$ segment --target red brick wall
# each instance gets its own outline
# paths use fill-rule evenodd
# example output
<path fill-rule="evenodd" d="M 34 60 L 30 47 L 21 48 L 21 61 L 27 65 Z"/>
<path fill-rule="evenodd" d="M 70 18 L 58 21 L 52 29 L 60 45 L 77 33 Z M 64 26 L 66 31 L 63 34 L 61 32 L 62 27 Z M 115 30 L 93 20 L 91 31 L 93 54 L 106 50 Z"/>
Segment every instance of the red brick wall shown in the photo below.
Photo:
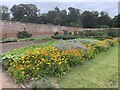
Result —
<path fill-rule="evenodd" d="M 62 26 L 48 25 L 49 24 L 45 25 L 43 24 L 39 24 L 25 23 L 18 22 L 8 21 L 0 21 L 0 28 L 1 30 L 0 31 L 2 31 L 0 34 L 1 37 L 4 36 L 5 33 L 7 36 L 7 37 L 11 37 L 15 38 L 16 37 L 16 33 L 19 31 L 23 31 L 25 27 L 26 29 L 26 31 L 30 32 L 30 34 L 31 32 L 33 37 L 48 36 L 49 35 L 50 36 L 54 34 L 54 32 L 58 31 L 59 33 L 63 33 L 63 30 L 67 30 L 72 32 L 78 30 L 85 30 L 83 28 L 79 28 L 69 27 Z"/>

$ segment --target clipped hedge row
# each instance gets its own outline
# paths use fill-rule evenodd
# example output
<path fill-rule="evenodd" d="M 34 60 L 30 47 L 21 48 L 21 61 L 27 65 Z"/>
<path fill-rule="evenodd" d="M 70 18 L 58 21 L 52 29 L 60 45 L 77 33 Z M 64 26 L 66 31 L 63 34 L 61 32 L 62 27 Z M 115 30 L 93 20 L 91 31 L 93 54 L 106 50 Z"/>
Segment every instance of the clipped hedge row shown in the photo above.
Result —
<path fill-rule="evenodd" d="M 72 33 L 67 31 L 66 29 L 67 34 L 66 35 L 64 34 L 65 35 L 60 35 L 56 34 L 53 36 L 50 37 L 56 39 L 61 39 L 66 40 L 70 39 L 83 38 L 94 38 L 99 40 L 103 40 L 108 38 L 112 38 L 119 37 L 120 36 L 120 32 L 119 29 L 106 29 L 104 30 L 88 30 L 78 31 L 74 31 L 74 32 L 73 36 Z M 68 34 L 69 32 L 69 36 Z"/>
<path fill-rule="evenodd" d="M 2 58 L 3 62 L 7 60 L 7 62 L 3 64 L 6 64 L 6 69 L 7 67 L 8 71 L 13 78 L 17 83 L 24 83 L 29 81 L 30 80 L 38 80 L 42 78 L 42 77 L 49 76 L 60 76 L 64 74 L 68 71 L 71 66 L 78 64 L 85 61 L 85 60 L 89 60 L 95 57 L 97 53 L 103 52 L 110 48 L 110 47 L 115 45 L 116 43 L 117 45 L 117 39 L 105 39 L 105 40 L 94 42 L 95 43 L 86 42 L 86 40 L 78 40 L 77 42 L 73 42 L 78 45 L 78 44 L 82 44 L 88 49 L 83 50 L 79 48 L 73 48 L 69 50 L 60 50 L 57 48 L 55 46 L 56 43 L 51 45 L 46 45 L 42 47 L 41 46 L 37 46 L 33 48 L 30 47 L 27 49 L 32 48 L 29 50 L 24 51 L 26 52 L 21 53 L 21 52 L 17 55 L 13 55 L 13 52 L 11 55 L 15 56 L 13 57 L 9 57 L 10 55 L 10 53 L 3 54 Z M 65 44 L 67 42 L 66 40 Z M 18 50 L 14 51 L 17 52 L 17 51 Z"/>
<path fill-rule="evenodd" d="M 54 35 L 56 36 L 51 36 L 51 38 L 58 39 L 68 40 L 69 39 L 74 39 L 79 38 L 79 36 L 69 35 Z"/>
<path fill-rule="evenodd" d="M 96 37 L 99 38 L 97 37 L 104 38 L 110 38 L 111 36 L 111 38 L 115 37 L 119 37 L 120 33 L 119 29 L 107 29 L 105 30 L 90 30 L 78 31 L 78 35 L 81 36 L 91 36 Z"/>

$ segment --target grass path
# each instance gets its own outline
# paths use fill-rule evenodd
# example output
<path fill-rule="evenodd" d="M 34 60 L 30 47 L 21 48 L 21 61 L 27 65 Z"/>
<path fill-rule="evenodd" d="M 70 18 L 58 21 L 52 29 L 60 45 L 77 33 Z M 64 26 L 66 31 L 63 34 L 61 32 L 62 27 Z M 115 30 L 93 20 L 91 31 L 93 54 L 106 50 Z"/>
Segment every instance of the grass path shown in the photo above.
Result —
<path fill-rule="evenodd" d="M 116 46 L 114 47 L 113 47 L 106 52 L 102 53 L 98 55 L 97 56 L 97 57 L 92 60 L 86 62 L 80 65 L 78 65 L 74 67 L 70 68 L 72 69 L 68 71 L 66 75 L 64 75 L 61 77 L 57 79 L 58 85 L 62 88 L 117 88 L 118 86 L 118 47 Z"/>

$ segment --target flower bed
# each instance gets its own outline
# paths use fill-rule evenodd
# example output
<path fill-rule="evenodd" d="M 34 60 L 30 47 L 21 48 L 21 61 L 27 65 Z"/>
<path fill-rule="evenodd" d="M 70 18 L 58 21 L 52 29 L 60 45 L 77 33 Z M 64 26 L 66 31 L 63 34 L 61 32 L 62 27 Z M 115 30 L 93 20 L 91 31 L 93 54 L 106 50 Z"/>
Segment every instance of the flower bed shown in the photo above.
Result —
<path fill-rule="evenodd" d="M 97 53 L 103 52 L 110 48 L 112 46 L 116 45 L 117 43 L 117 39 L 107 39 L 100 41 L 93 40 L 93 43 L 92 40 L 84 40 L 86 39 L 81 40 L 77 39 L 78 40 L 74 40 L 70 41 L 71 40 L 65 41 L 61 41 L 63 43 L 63 47 L 62 44 L 60 46 L 64 49 L 59 49 L 59 45 L 60 41 L 59 42 L 53 43 L 55 42 L 45 44 L 41 46 L 37 45 L 31 46 L 26 48 L 22 48 L 18 50 L 14 50 L 14 51 L 3 54 L 2 57 L 3 63 L 6 68 L 15 81 L 15 82 L 20 83 L 24 83 L 29 81 L 30 80 L 38 80 L 46 76 L 60 76 L 64 74 L 68 71 L 71 66 L 78 64 L 85 61 L 85 60 L 89 60 L 95 57 Z M 71 47 L 70 49 L 66 49 L 66 47 Z M 66 43 L 68 44 L 65 44 Z"/>

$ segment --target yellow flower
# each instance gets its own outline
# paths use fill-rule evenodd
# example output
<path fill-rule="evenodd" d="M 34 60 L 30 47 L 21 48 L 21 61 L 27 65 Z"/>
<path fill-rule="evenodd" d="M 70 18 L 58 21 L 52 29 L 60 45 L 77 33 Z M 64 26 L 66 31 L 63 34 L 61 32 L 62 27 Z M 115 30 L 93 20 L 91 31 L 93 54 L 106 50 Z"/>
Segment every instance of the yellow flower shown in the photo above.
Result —
<path fill-rule="evenodd" d="M 22 61 L 23 64 L 25 61 Z"/>
<path fill-rule="evenodd" d="M 23 70 L 25 68 L 19 68 L 19 70 Z"/>
<path fill-rule="evenodd" d="M 24 59 L 24 56 L 22 56 L 21 59 Z"/>
<path fill-rule="evenodd" d="M 48 65 L 51 65 L 49 64 L 51 63 L 47 62 Z"/>
<path fill-rule="evenodd" d="M 40 69 L 38 68 L 37 68 L 38 70 Z"/>
<path fill-rule="evenodd" d="M 57 63 L 60 65 L 63 63 L 61 62 Z"/>
<path fill-rule="evenodd" d="M 47 61 L 43 58 L 40 59 L 44 62 L 45 62 Z"/>
<path fill-rule="evenodd" d="M 26 74 L 24 73 L 26 72 L 22 71 L 22 75 Z"/>

